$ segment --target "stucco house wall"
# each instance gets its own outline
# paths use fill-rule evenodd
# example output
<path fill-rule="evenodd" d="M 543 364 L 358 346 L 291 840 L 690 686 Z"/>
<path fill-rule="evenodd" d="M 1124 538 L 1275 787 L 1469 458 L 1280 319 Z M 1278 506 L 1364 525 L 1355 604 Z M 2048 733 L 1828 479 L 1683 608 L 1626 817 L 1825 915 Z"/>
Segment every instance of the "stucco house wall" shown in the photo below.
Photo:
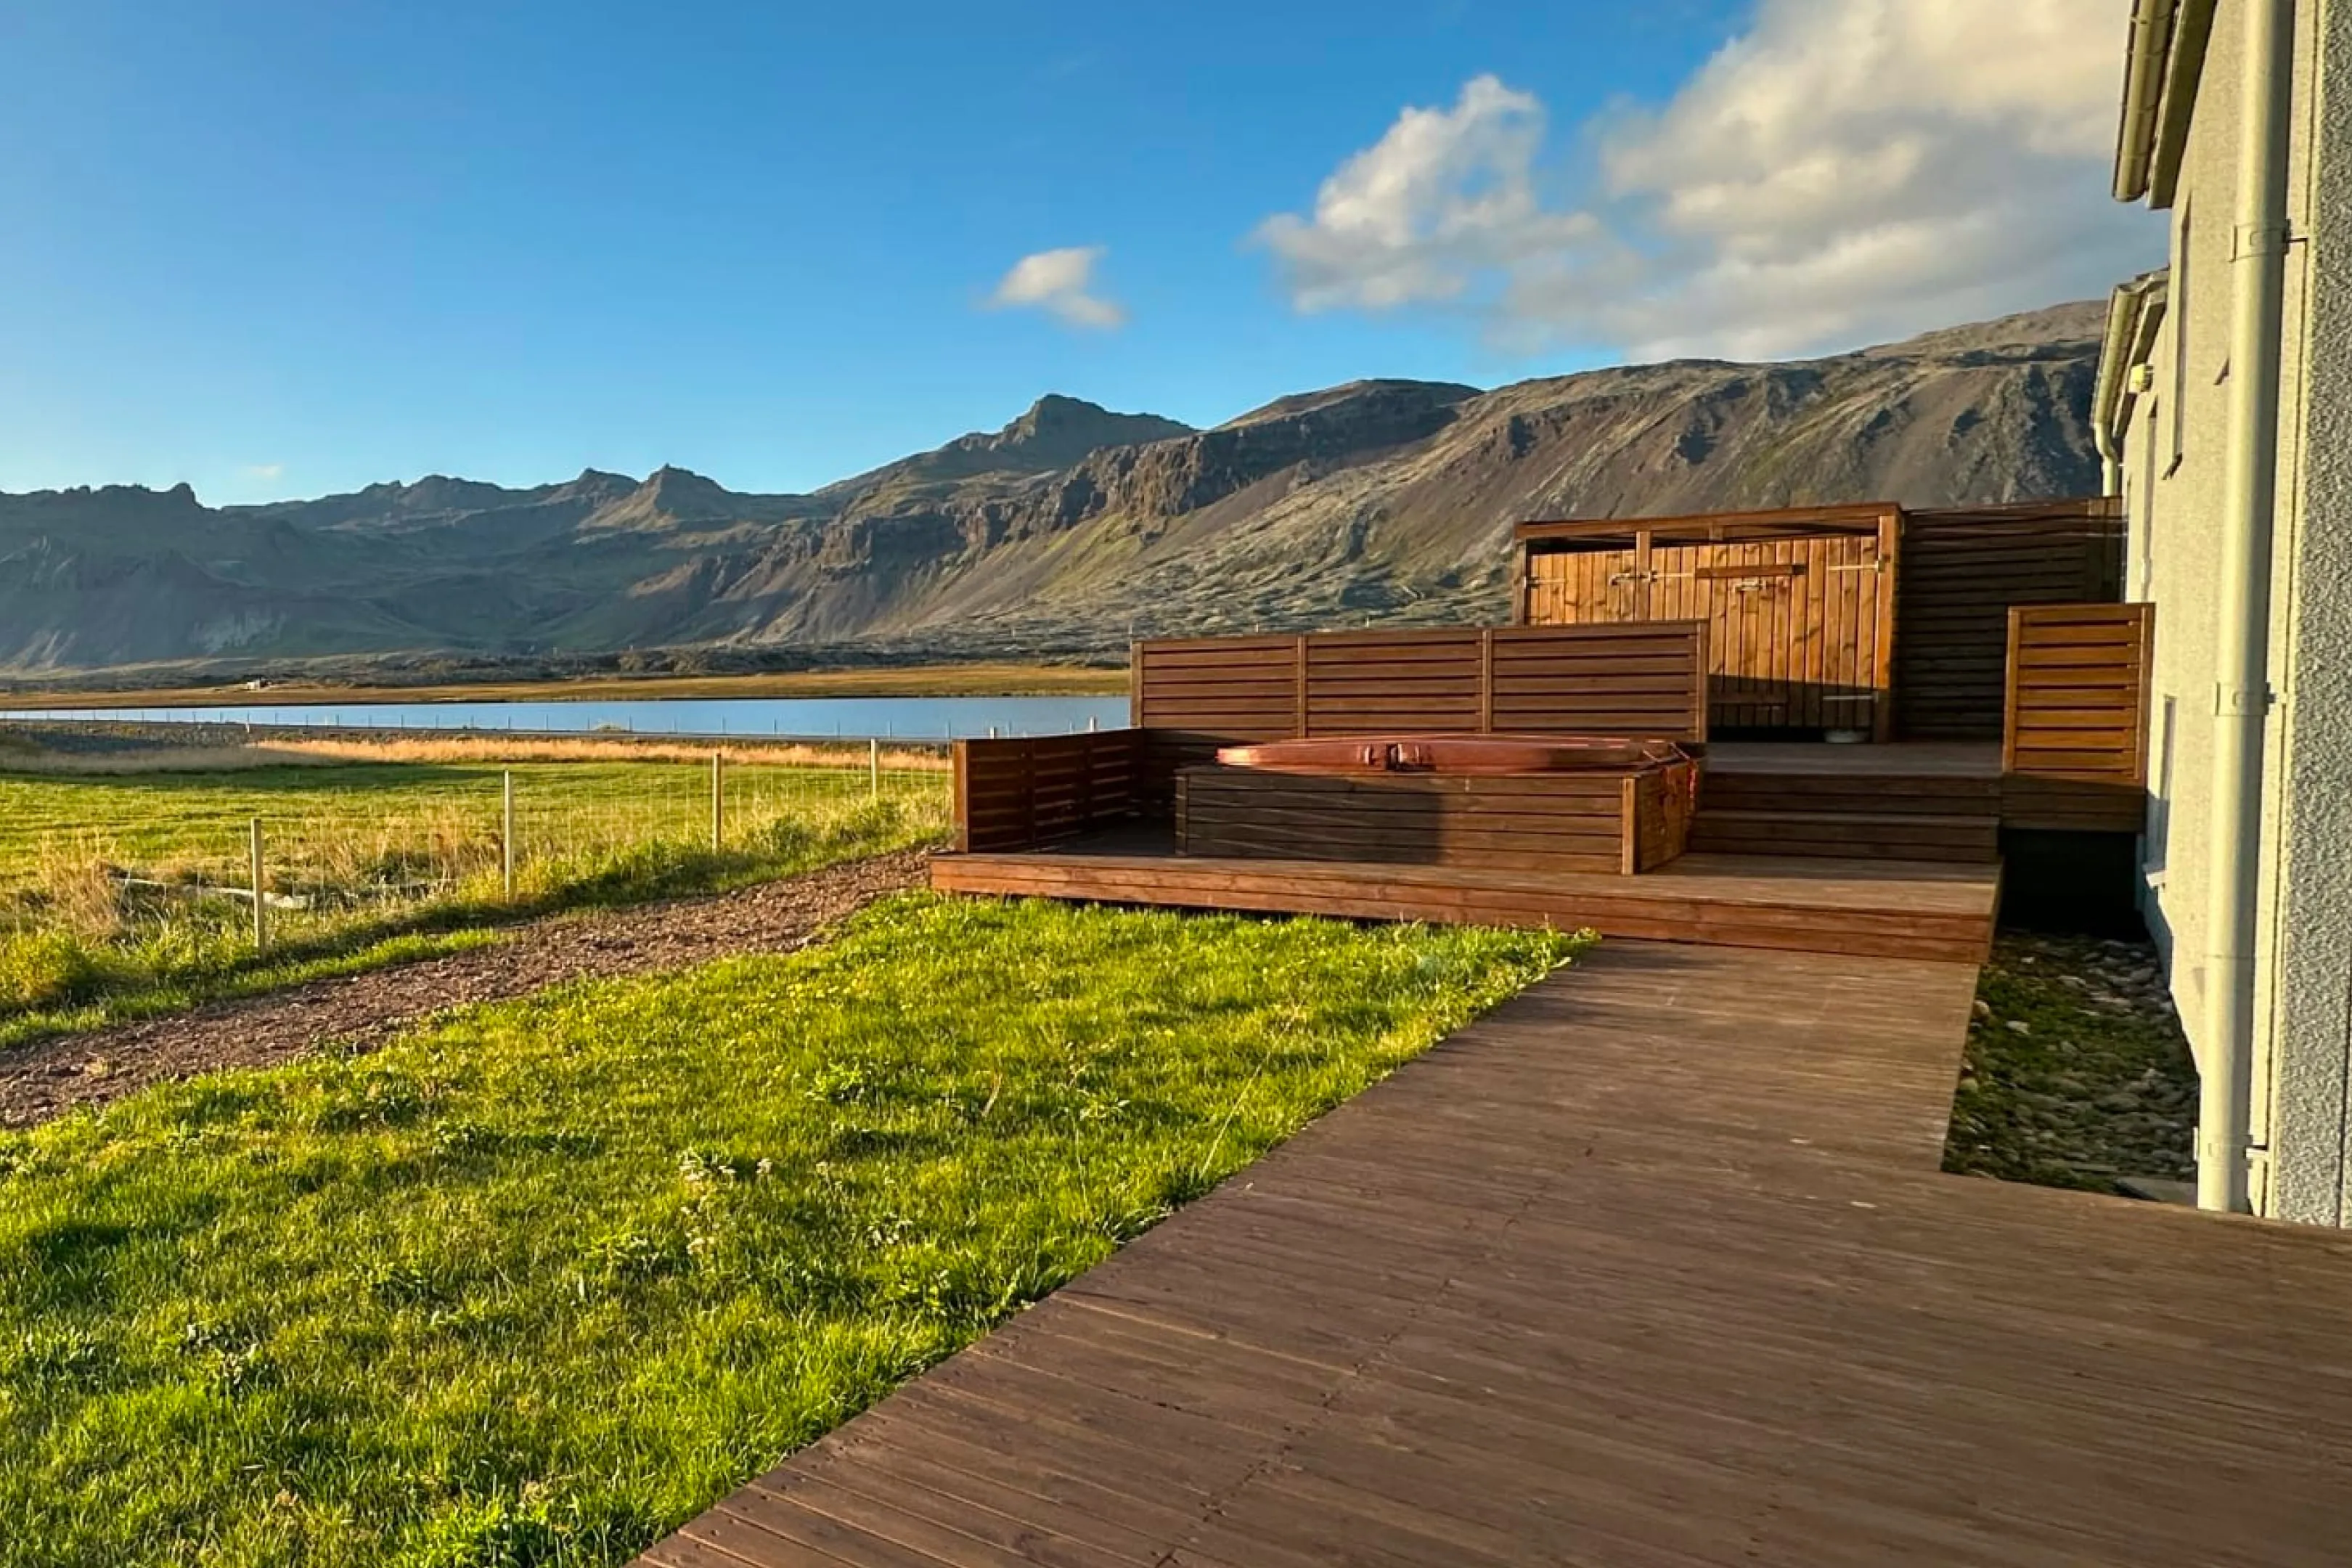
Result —
<path fill-rule="evenodd" d="M 2347 1087 L 2352 1085 L 2352 289 L 2345 206 L 2352 198 L 2352 3 L 2305 0 L 2298 5 L 2286 279 L 2270 678 L 2276 697 L 2266 727 L 2251 1184 L 2257 1213 L 2337 1225 L 2347 1220 Z M 2237 5 L 2223 0 L 2208 49 L 2173 207 L 2168 306 L 2119 457 L 2130 531 L 2126 594 L 2157 604 L 2144 910 L 2168 961 L 2173 994 L 2202 1066 L 2208 844 L 2218 626 L 2216 599 L 2226 430 L 2242 67 Z"/>
<path fill-rule="evenodd" d="M 2305 0 L 2311 13 L 2312 91 L 2298 139 L 2307 153 L 2294 183 L 2303 291 L 2290 300 L 2290 322 L 2303 348 L 2298 400 L 2285 405 L 2286 428 L 2295 438 L 2286 456 L 2299 482 L 2284 551 L 2291 575 L 2280 618 L 2289 705 L 2276 774 L 2283 785 L 2273 914 L 2277 933 L 2272 981 L 2278 1005 L 2269 1108 L 2272 1175 L 2269 1212 L 2284 1218 L 2340 1224 L 2352 1218 L 2352 5 Z"/>

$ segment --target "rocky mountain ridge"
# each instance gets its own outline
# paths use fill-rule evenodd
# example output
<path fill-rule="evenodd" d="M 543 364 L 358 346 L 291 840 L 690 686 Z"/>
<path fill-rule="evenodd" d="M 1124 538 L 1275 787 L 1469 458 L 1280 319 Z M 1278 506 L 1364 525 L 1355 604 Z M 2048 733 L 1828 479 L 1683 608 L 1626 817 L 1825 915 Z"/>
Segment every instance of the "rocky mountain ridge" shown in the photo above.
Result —
<path fill-rule="evenodd" d="M 2098 351 L 2099 307 L 2080 303 L 1811 362 L 1758 365 L 1695 360 L 1599 370 L 1497 387 L 1370 380 L 1283 398 L 1206 430 L 1051 395 L 998 431 L 975 433 L 804 495 L 745 495 L 679 468 L 637 479 L 590 469 L 569 480 L 518 489 L 440 475 L 315 500 L 209 509 L 188 489 L 116 487 L 0 496 L 0 671 L 73 670 L 166 660 L 242 664 L 437 650 L 519 657 L 695 645 L 752 650 L 829 645 L 903 656 L 1056 652 L 1116 647 L 1130 635 L 1495 617 L 1505 613 L 1509 525 L 1523 516 L 1635 515 L 1864 499 L 1930 506 L 2086 493 L 2098 480 L 2087 416 Z"/>

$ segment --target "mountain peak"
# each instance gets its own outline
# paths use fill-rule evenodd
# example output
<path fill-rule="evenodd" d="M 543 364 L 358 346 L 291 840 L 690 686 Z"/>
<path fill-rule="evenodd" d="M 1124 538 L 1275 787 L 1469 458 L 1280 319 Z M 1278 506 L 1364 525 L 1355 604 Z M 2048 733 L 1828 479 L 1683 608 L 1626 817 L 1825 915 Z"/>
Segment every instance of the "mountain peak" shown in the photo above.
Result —
<path fill-rule="evenodd" d="M 722 506 L 730 493 L 712 479 L 683 468 L 666 464 L 650 474 L 639 489 L 640 492 L 660 502 L 664 509 L 677 515 L 685 515 L 683 508 L 693 507 L 709 510 Z"/>
<path fill-rule="evenodd" d="M 950 447 L 1003 452 L 1044 446 L 1069 453 L 1067 461 L 1075 461 L 1101 446 L 1135 444 L 1192 434 L 1191 426 L 1150 414 L 1120 414 L 1087 400 L 1049 393 L 1038 397 L 1024 413 L 992 435 L 975 433 L 950 444 Z"/>

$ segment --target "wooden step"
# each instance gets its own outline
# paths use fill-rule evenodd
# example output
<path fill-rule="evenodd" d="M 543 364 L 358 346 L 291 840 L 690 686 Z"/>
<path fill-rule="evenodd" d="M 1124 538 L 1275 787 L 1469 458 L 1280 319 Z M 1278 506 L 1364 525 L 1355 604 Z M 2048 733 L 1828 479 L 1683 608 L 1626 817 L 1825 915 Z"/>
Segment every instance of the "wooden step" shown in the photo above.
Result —
<path fill-rule="evenodd" d="M 1446 867 L 1046 851 L 941 855 L 930 863 L 931 886 L 941 891 L 1150 906 L 1311 914 L 1348 919 L 1468 923 L 1564 930 L 1591 927 L 1605 936 L 1982 963 L 1990 954 L 2000 875 L 1995 868 L 1873 859 L 1774 858 L 1688 855 L 1649 875 L 1513 874 Z"/>
<path fill-rule="evenodd" d="M 1723 771 L 1710 768 L 1703 772 L 1698 796 L 1703 810 L 1803 814 L 1852 813 L 1868 816 L 1998 816 L 2002 805 L 2000 779 L 1940 776 L 1855 777 Z"/>
<path fill-rule="evenodd" d="M 1708 803 L 1692 818 L 1690 849 L 1716 853 L 1843 858 L 1881 858 L 1987 863 L 1999 859 L 1999 816 L 1879 812 L 1722 810 Z"/>

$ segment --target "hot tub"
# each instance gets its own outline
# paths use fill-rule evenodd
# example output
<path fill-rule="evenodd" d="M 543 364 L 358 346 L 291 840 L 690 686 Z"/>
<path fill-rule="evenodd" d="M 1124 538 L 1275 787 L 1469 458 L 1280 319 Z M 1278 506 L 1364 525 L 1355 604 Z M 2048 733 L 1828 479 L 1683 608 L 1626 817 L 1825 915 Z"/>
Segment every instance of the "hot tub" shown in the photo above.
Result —
<path fill-rule="evenodd" d="M 1673 742 L 1624 737 L 1425 734 L 1313 738 L 1223 747 L 1215 765 L 1185 767 L 1177 773 L 1176 822 L 1180 852 L 1193 856 L 1431 865 L 1519 873 L 1635 873 L 1659 867 L 1682 853 L 1695 801 L 1697 765 Z"/>

